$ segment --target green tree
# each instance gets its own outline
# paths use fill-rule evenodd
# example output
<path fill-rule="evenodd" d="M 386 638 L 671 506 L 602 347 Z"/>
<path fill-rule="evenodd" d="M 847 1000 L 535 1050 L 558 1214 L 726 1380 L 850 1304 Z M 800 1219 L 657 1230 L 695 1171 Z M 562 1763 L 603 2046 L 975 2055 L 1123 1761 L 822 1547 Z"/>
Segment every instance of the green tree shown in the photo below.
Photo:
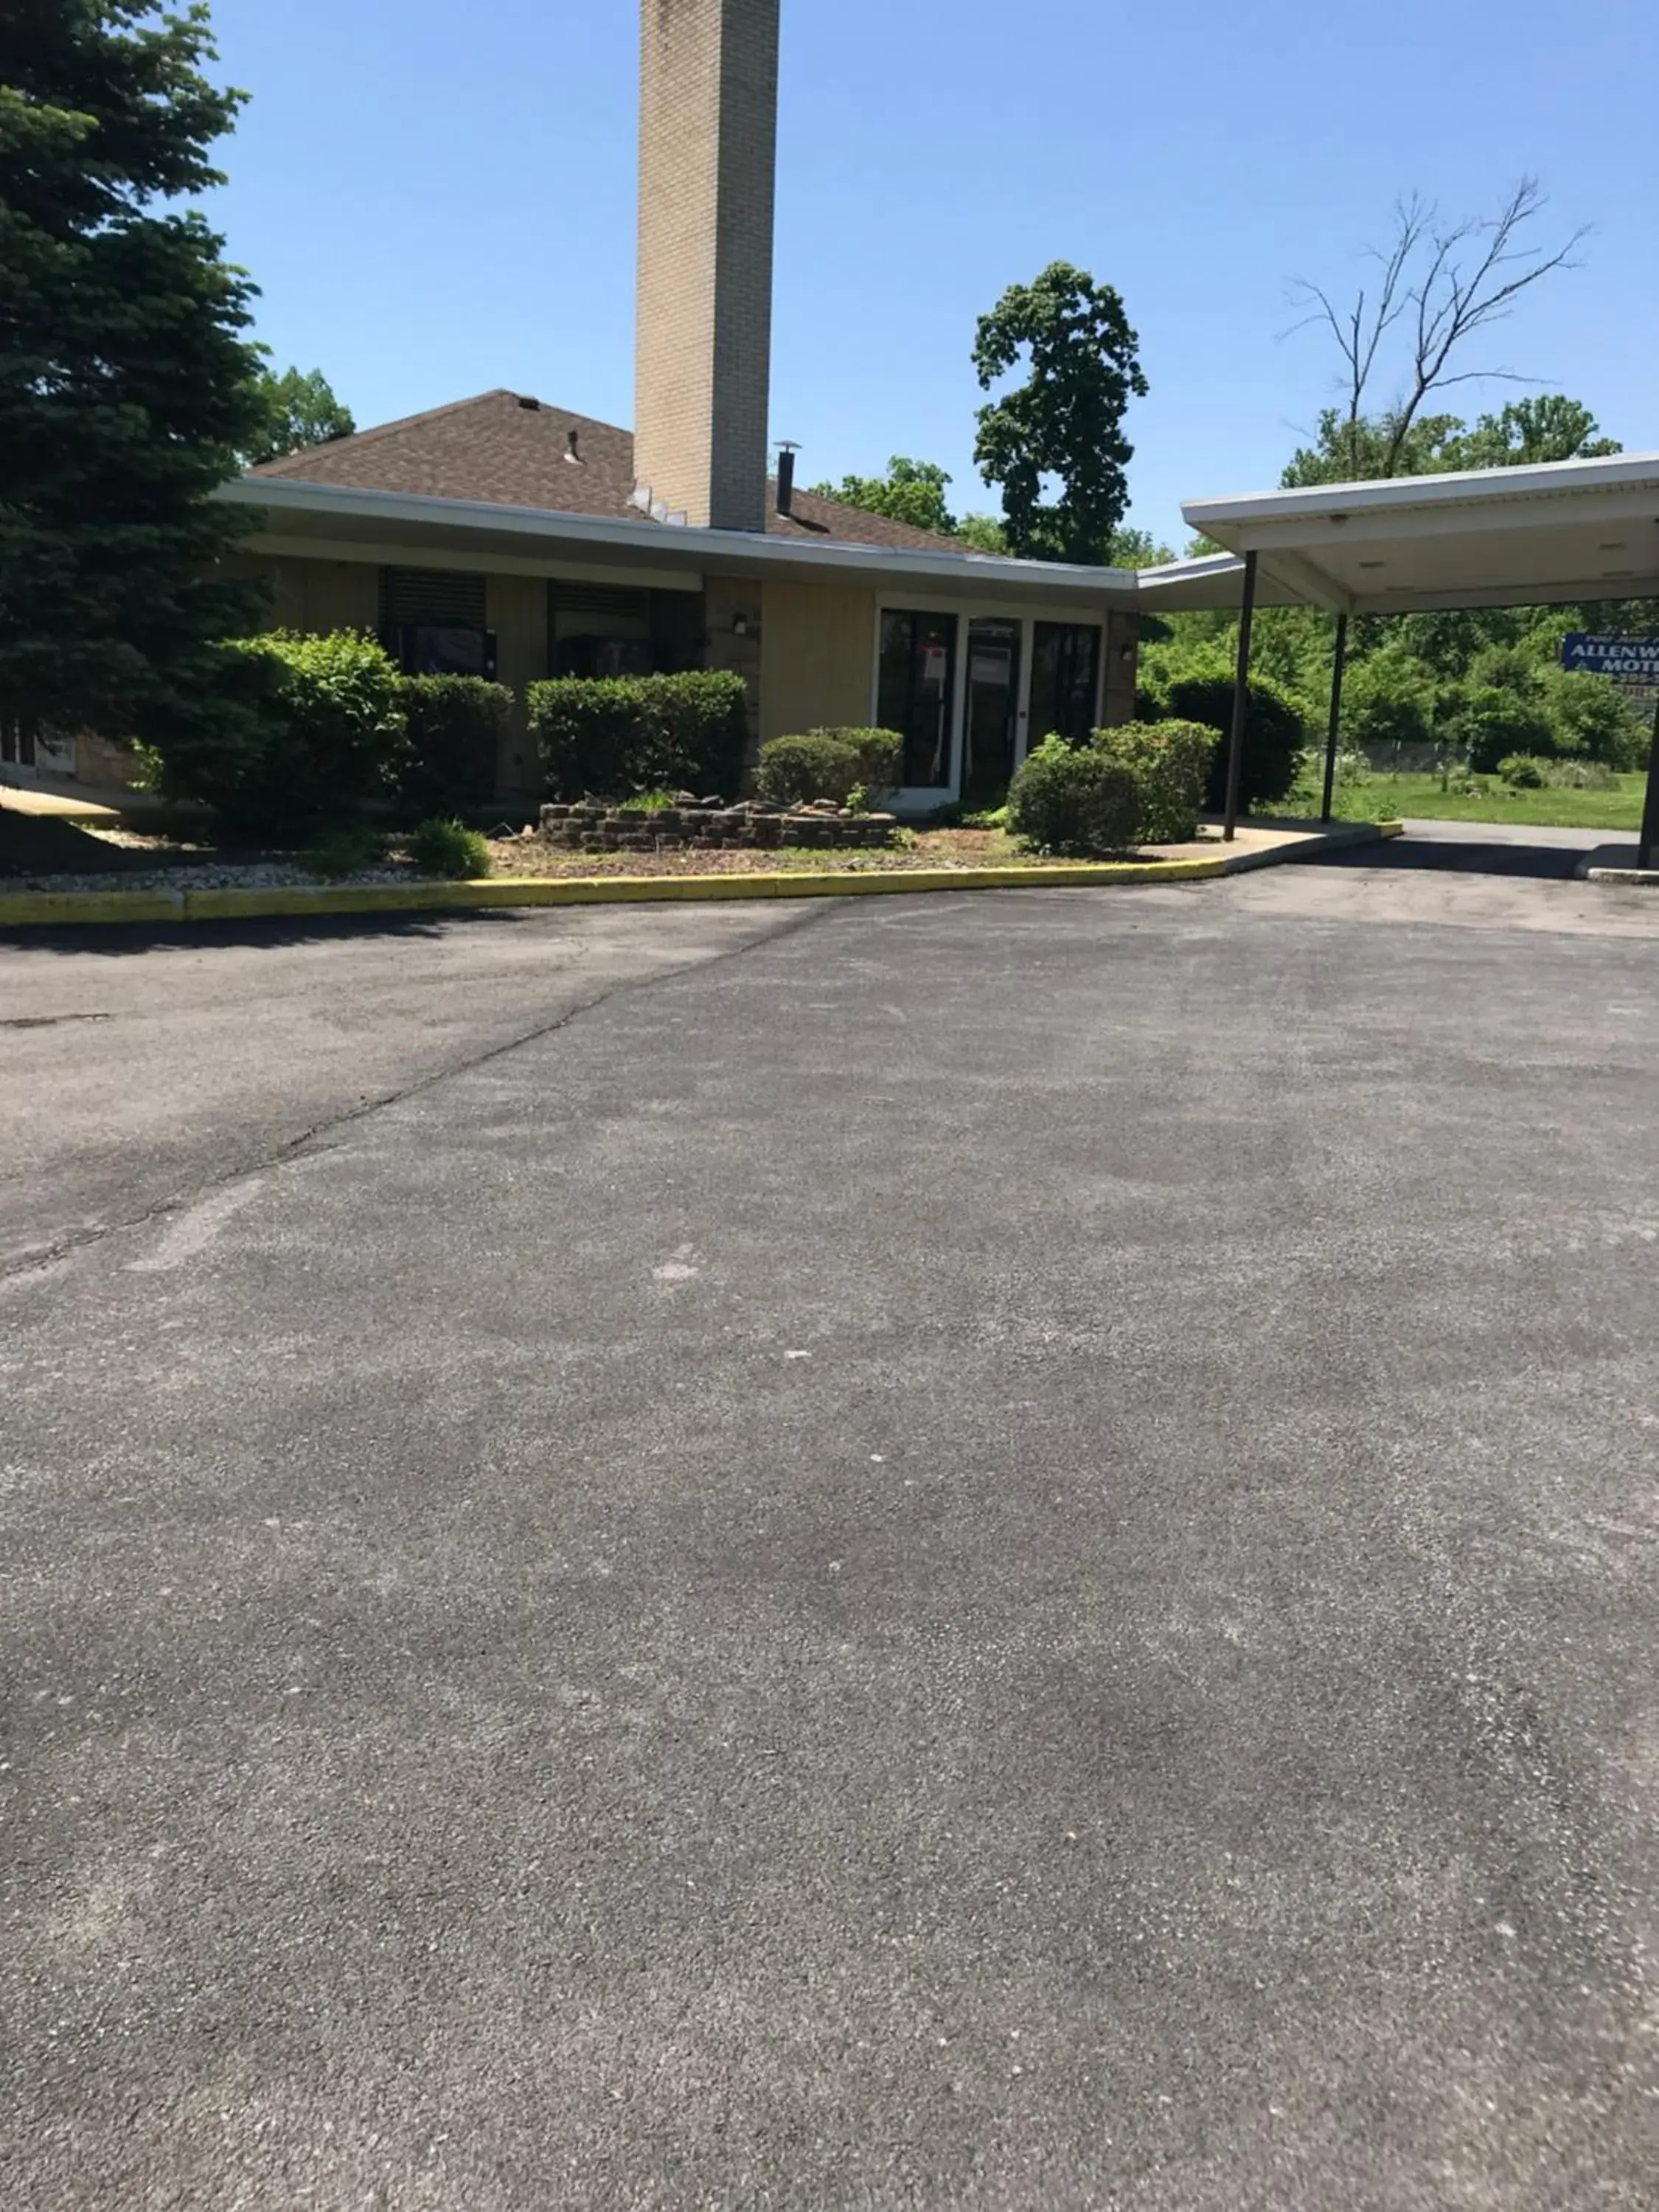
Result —
<path fill-rule="evenodd" d="M 1086 563 L 1103 562 L 1127 501 L 1126 468 L 1133 451 L 1121 428 L 1129 398 L 1147 392 L 1136 338 L 1116 291 L 1065 262 L 1054 262 L 1028 285 L 1012 285 L 978 325 L 973 361 L 982 390 L 1024 364 L 1027 380 L 979 408 L 975 458 L 985 482 L 1001 486 L 1007 545 L 1014 554 Z M 1046 488 L 1058 482 L 1058 497 L 1045 497 Z"/>
<path fill-rule="evenodd" d="M 1396 427 L 1391 416 L 1347 416 L 1336 408 L 1322 410 L 1314 442 L 1296 451 L 1280 476 L 1285 488 L 1358 482 L 1390 474 L 1420 475 L 1455 466 L 1475 465 L 1449 457 L 1468 427 L 1460 418 L 1448 414 L 1419 417 L 1396 438 Z"/>
<path fill-rule="evenodd" d="M 955 526 L 954 534 L 970 550 L 993 554 L 1006 554 L 1009 551 L 1006 529 L 999 519 L 990 514 L 969 514 L 961 518 Z"/>
<path fill-rule="evenodd" d="M 940 465 L 896 455 L 890 459 L 885 477 L 844 476 L 840 483 L 821 483 L 810 489 L 821 495 L 923 529 L 959 538 L 967 549 L 999 555 L 1008 550 L 1006 531 L 1000 519 L 988 514 L 968 514 L 957 520 L 949 511 L 945 495 L 952 479 Z"/>
<path fill-rule="evenodd" d="M 1112 532 L 1107 547 L 1107 563 L 1114 568 L 1133 569 L 1156 567 L 1172 562 L 1176 557 L 1170 547 L 1155 539 L 1147 530 L 1121 525 Z"/>
<path fill-rule="evenodd" d="M 956 526 L 946 505 L 946 491 L 952 479 L 939 465 L 896 454 L 890 459 L 886 477 L 844 476 L 839 485 L 824 483 L 811 488 L 821 495 L 926 530 L 951 535 Z"/>
<path fill-rule="evenodd" d="M 204 4 L 158 17 L 147 0 L 28 0 L 0 15 L 0 709 L 138 735 L 204 711 L 222 665 L 217 641 L 252 621 L 258 598 L 215 567 L 252 519 L 210 499 L 262 423 L 256 354 L 244 337 L 252 289 L 201 216 L 173 204 L 222 181 L 207 150 L 231 125 L 243 95 L 212 86 L 200 67 L 215 55 Z"/>
<path fill-rule="evenodd" d="M 1622 451 L 1620 441 L 1601 435 L 1595 416 L 1579 402 L 1559 393 L 1538 395 L 1506 404 L 1498 415 L 1482 415 L 1474 428 L 1444 442 L 1443 466 L 1466 469 L 1529 465 L 1612 455 Z"/>
<path fill-rule="evenodd" d="M 257 437 L 241 458 L 248 466 L 354 434 L 356 427 L 350 411 L 337 398 L 320 369 L 302 372 L 293 367 L 279 376 L 267 367 L 259 373 L 258 387 L 265 419 Z"/>

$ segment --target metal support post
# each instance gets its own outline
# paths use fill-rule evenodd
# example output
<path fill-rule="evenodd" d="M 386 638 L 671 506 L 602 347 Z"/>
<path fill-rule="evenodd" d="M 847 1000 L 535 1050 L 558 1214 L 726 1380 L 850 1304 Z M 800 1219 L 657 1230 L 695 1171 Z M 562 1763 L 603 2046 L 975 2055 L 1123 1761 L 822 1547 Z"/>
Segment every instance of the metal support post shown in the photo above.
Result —
<path fill-rule="evenodd" d="M 1659 702 L 1656 702 L 1638 854 L 1638 866 L 1644 870 L 1651 866 L 1653 849 L 1659 842 Z"/>
<path fill-rule="evenodd" d="M 1234 839 L 1239 805 L 1250 659 L 1251 635 L 1256 583 L 1257 554 L 1253 549 L 1244 554 L 1236 678 L 1227 764 L 1223 837 L 1228 842 Z"/>
<path fill-rule="evenodd" d="M 1339 744 L 1340 706 L 1345 667 L 1347 630 L 1347 614 L 1340 612 L 1336 619 L 1321 820 L 1328 824 L 1332 817 L 1335 767 Z"/>

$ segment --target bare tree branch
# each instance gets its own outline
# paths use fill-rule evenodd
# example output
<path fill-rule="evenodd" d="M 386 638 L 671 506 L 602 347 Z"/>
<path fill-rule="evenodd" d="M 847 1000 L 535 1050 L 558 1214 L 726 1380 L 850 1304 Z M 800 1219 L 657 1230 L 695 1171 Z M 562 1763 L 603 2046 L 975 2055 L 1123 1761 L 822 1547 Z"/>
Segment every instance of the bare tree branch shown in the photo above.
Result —
<path fill-rule="evenodd" d="M 1424 401 L 1432 390 L 1488 374 L 1521 381 L 1510 371 L 1449 371 L 1452 355 L 1473 333 L 1508 315 L 1517 295 L 1556 270 L 1579 265 L 1573 257 L 1589 231 L 1582 226 L 1553 253 L 1528 245 L 1518 235 L 1547 204 L 1535 178 L 1523 176 L 1496 216 L 1486 221 L 1470 220 L 1429 235 L 1432 251 L 1409 294 L 1416 309 L 1416 333 L 1408 396 L 1395 413 L 1383 471 L 1392 475 Z M 1484 235 L 1485 246 L 1467 275 L 1460 249 Z"/>
<path fill-rule="evenodd" d="M 1455 369 L 1453 360 L 1473 334 L 1508 316 L 1519 295 L 1553 271 L 1580 265 L 1575 256 L 1589 229 L 1580 227 L 1554 252 L 1530 244 L 1526 228 L 1547 204 L 1535 178 L 1523 176 L 1495 216 L 1442 225 L 1436 207 L 1415 192 L 1396 203 L 1392 240 L 1386 251 L 1369 249 L 1380 273 L 1370 287 L 1360 286 L 1352 305 L 1338 306 L 1328 290 L 1304 278 L 1292 286 L 1291 301 L 1307 310 L 1284 336 L 1316 325 L 1329 329 L 1339 358 L 1348 464 L 1360 473 L 1360 427 L 1388 337 L 1403 321 L 1408 332 L 1409 362 L 1402 397 L 1387 413 L 1383 474 L 1395 472 L 1428 395 L 1437 389 L 1483 378 L 1520 382 L 1531 381 L 1508 369 Z"/>

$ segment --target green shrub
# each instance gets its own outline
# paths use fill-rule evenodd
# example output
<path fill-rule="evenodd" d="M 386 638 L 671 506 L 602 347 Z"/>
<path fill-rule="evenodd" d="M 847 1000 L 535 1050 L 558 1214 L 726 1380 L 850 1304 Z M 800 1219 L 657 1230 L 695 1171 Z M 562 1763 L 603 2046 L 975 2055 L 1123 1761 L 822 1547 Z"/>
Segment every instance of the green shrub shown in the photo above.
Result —
<path fill-rule="evenodd" d="M 410 839 L 410 856 L 419 873 L 447 880 L 480 879 L 491 872 L 493 863 L 488 842 L 483 834 L 455 819 L 431 818 L 421 823 Z"/>
<path fill-rule="evenodd" d="M 303 857 L 310 872 L 325 880 L 335 881 L 353 876 L 379 864 L 385 857 L 385 837 L 362 823 L 349 823 L 338 826 L 319 840 Z"/>
<path fill-rule="evenodd" d="M 856 726 L 816 728 L 807 734 L 814 738 L 833 738 L 851 745 L 859 757 L 860 780 L 872 793 L 896 790 L 902 782 L 903 739 L 899 732 L 878 727 Z"/>
<path fill-rule="evenodd" d="M 1626 771 L 1645 767 L 1651 739 L 1651 714 L 1638 709 L 1610 678 L 1590 671 L 1546 669 L 1540 678 L 1540 701 L 1560 751 Z"/>
<path fill-rule="evenodd" d="M 1614 769 L 1603 761 L 1565 757 L 1547 763 L 1546 782 L 1551 788 L 1603 791 L 1616 788 L 1618 779 Z"/>
<path fill-rule="evenodd" d="M 1356 659 L 1346 674 L 1341 702 L 1341 721 L 1344 732 L 1354 744 L 1377 749 L 1428 746 L 1434 742 L 1437 692 L 1431 673 L 1401 641 L 1397 640 L 1362 658 Z"/>
<path fill-rule="evenodd" d="M 777 738 L 762 745 L 755 780 L 760 795 L 787 805 L 823 797 L 843 805 L 896 787 L 902 774 L 902 739 L 897 732 L 875 728 L 819 728 L 803 734 Z"/>
<path fill-rule="evenodd" d="M 377 640 L 367 633 L 346 630 L 316 635 L 276 630 L 226 645 L 224 691 L 213 715 L 161 740 L 145 756 L 157 788 L 170 795 L 210 805 L 229 835 L 273 843 L 290 842 L 384 792 L 387 767 L 403 728 L 398 672 Z"/>
<path fill-rule="evenodd" d="M 1283 800 L 1294 786 L 1307 734 L 1300 710 L 1279 688 L 1258 678 L 1248 685 L 1239 802 L 1244 810 Z M 1221 739 L 1212 757 L 1205 798 L 1206 810 L 1218 812 L 1224 807 L 1228 744 L 1233 706 L 1233 683 L 1227 678 L 1194 675 L 1175 678 L 1158 694 L 1158 718 L 1200 723 L 1218 732 Z"/>
<path fill-rule="evenodd" d="M 537 741 L 550 787 L 561 799 L 575 799 L 588 794 L 621 798 L 641 782 L 639 767 L 643 753 L 639 679 L 562 678 L 532 684 L 526 695 L 529 726 Z"/>
<path fill-rule="evenodd" d="M 1467 752 L 1471 770 L 1479 775 L 1498 772 L 1501 762 L 1510 756 L 1527 755 L 1540 758 L 1553 757 L 1559 748 L 1543 709 L 1533 701 L 1513 691 L 1493 685 L 1475 685 L 1462 692 L 1448 719 L 1444 732 L 1453 744 Z"/>
<path fill-rule="evenodd" d="M 1091 857 L 1127 850 L 1135 842 L 1141 794 L 1135 773 L 1091 744 L 1073 748 L 1061 738 L 1051 736 L 1030 752 L 1012 779 L 1007 805 L 1009 830 L 1036 849 L 1061 855 Z"/>
<path fill-rule="evenodd" d="M 619 803 L 617 811 L 650 815 L 670 810 L 674 805 L 673 793 L 659 789 L 634 793 Z"/>
<path fill-rule="evenodd" d="M 1540 789 L 1546 787 L 1549 763 L 1544 759 L 1533 755 L 1516 754 L 1505 757 L 1497 763 L 1497 772 L 1504 784 L 1514 789 Z"/>
<path fill-rule="evenodd" d="M 747 696 L 742 678 L 729 671 L 698 671 L 683 674 L 607 679 L 556 678 L 531 685 L 527 698 L 530 726 L 536 736 L 550 784 L 562 799 L 592 794 L 619 798 L 645 789 L 690 787 L 699 795 L 734 796 L 739 786 L 748 738 Z"/>
<path fill-rule="evenodd" d="M 1090 747 L 1128 769 L 1136 781 L 1138 808 L 1133 842 L 1152 844 L 1181 842 L 1194 837 L 1218 738 L 1215 730 L 1201 723 L 1168 719 L 1109 726 L 1091 733 Z"/>
<path fill-rule="evenodd" d="M 489 803 L 497 787 L 500 748 L 510 719 L 513 695 L 507 687 L 472 676 L 431 674 L 403 677 L 399 689 L 405 729 L 393 749 L 389 774 L 392 790 L 399 805 L 417 817 L 449 814 Z"/>
<path fill-rule="evenodd" d="M 864 781 L 858 750 L 841 736 L 827 731 L 775 738 L 762 745 L 754 781 L 761 796 L 785 805 L 817 799 L 830 799 L 844 805 L 855 787 Z"/>

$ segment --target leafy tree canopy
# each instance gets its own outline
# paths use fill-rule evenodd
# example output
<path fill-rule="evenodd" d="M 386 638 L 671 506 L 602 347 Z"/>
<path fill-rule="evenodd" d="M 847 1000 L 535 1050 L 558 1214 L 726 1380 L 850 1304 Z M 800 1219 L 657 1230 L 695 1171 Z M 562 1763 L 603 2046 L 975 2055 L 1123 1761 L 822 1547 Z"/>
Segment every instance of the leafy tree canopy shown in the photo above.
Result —
<path fill-rule="evenodd" d="M 1133 569 L 1160 566 L 1173 562 L 1176 557 L 1171 548 L 1154 539 L 1150 531 L 1121 525 L 1112 532 L 1107 548 L 1107 565 L 1120 568 Z"/>
<path fill-rule="evenodd" d="M 1005 528 L 998 518 L 985 514 L 951 515 L 945 495 L 952 477 L 939 465 L 893 455 L 885 477 L 845 476 L 839 483 L 821 483 L 811 488 L 819 495 L 924 529 L 959 538 L 969 549 L 991 554 L 1008 551 Z"/>
<path fill-rule="evenodd" d="M 0 14 L 0 709 L 134 733 L 204 712 L 221 661 L 217 641 L 249 625 L 250 593 L 214 568 L 251 520 L 209 497 L 255 440 L 263 420 L 255 352 L 246 339 L 252 285 L 222 259 L 221 238 L 177 200 L 221 182 L 209 149 L 232 125 L 242 95 L 215 88 L 202 69 L 215 56 L 204 4 L 161 15 L 144 0 L 32 0 Z"/>
<path fill-rule="evenodd" d="M 1013 284 L 978 325 L 973 359 L 981 388 L 988 391 L 1020 366 L 1026 378 L 978 410 L 975 458 L 985 483 L 1001 486 L 1006 544 L 1015 554 L 1086 563 L 1103 562 L 1127 501 L 1126 469 L 1133 450 L 1121 431 L 1128 400 L 1146 392 L 1136 337 L 1116 291 L 1067 263 L 1055 261 L 1028 285 Z"/>
<path fill-rule="evenodd" d="M 292 367 L 279 376 L 267 367 L 259 372 L 258 392 L 266 418 L 258 435 L 242 457 L 248 466 L 352 434 L 356 426 L 349 410 L 339 401 L 319 368 L 304 372 Z"/>
<path fill-rule="evenodd" d="M 838 485 L 824 482 L 811 488 L 821 495 L 923 529 L 950 534 L 957 527 L 947 507 L 946 491 L 952 479 L 940 465 L 896 454 L 890 459 L 886 477 L 845 476 Z"/>
<path fill-rule="evenodd" d="M 1473 426 L 1452 414 L 1419 415 L 1402 429 L 1394 414 L 1347 418 L 1334 407 L 1322 412 L 1315 442 L 1295 452 L 1280 478 L 1285 487 L 1364 481 L 1389 473 L 1404 475 L 1533 464 L 1610 454 L 1621 451 L 1619 441 L 1602 436 L 1594 416 L 1581 403 L 1560 394 L 1545 394 L 1510 403 L 1499 413 L 1482 415 Z"/>

